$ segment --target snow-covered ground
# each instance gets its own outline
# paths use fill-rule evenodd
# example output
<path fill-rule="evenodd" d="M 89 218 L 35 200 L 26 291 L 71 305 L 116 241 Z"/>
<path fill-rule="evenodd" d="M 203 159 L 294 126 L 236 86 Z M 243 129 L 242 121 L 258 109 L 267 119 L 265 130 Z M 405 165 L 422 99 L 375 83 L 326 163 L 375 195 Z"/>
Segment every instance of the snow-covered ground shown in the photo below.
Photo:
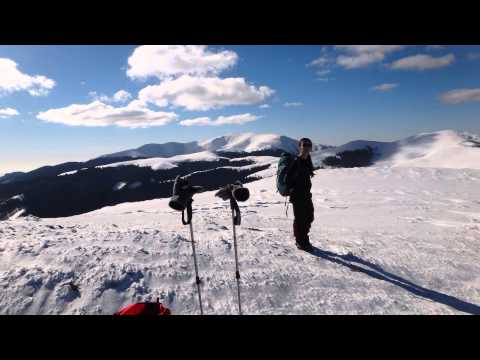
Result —
<path fill-rule="evenodd" d="M 378 166 L 366 168 L 318 170 L 312 183 L 315 218 L 310 239 L 317 249 L 314 254 L 297 251 L 292 236 L 292 210 L 285 216 L 284 198 L 276 193 L 275 178 L 270 177 L 248 184 L 252 197 L 241 205 L 242 225 L 237 227 L 243 306 L 245 314 L 480 314 L 480 170 Z M 127 203 L 68 218 L 49 219 L 21 218 L 0 222 L 0 314 L 111 314 L 127 303 L 158 298 L 176 314 L 198 314 L 199 310 L 189 232 L 189 227 L 181 225 L 181 215 L 168 208 L 168 199 Z M 228 203 L 214 197 L 214 191 L 195 195 L 193 220 L 205 314 L 237 314 L 234 254 L 230 211 Z"/>

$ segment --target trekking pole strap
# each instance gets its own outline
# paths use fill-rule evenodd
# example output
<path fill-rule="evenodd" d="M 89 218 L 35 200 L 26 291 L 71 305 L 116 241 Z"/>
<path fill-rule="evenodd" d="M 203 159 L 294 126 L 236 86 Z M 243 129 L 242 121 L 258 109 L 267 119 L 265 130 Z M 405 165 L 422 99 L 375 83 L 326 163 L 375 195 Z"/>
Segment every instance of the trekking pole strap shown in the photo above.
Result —
<path fill-rule="evenodd" d="M 193 214 L 192 205 L 193 200 L 190 200 L 188 204 L 186 209 L 187 213 L 187 221 L 185 221 L 184 216 L 184 211 L 182 211 L 182 221 L 183 225 L 189 225 L 191 222 Z"/>
<path fill-rule="evenodd" d="M 232 211 L 234 214 L 234 225 L 238 225 L 237 226 L 241 225 L 241 215 L 239 207 L 237 202 L 232 196 L 230 199 L 230 204 Z"/>

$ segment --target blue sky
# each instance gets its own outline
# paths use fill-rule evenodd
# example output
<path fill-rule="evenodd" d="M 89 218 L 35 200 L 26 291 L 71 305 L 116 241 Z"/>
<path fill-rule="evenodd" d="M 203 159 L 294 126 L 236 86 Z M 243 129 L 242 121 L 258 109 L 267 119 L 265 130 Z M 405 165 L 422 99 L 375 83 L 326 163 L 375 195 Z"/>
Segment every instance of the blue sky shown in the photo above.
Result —
<path fill-rule="evenodd" d="M 226 46 L 0 46 L 0 172 L 23 171 L 67 161 L 84 161 L 103 154 L 140 146 L 147 143 L 202 140 L 222 135 L 246 132 L 281 134 L 296 138 L 307 136 L 319 143 L 337 145 L 356 139 L 391 141 L 422 132 L 450 129 L 480 134 L 480 46 L 400 46 L 396 45 L 284 46 Z"/>

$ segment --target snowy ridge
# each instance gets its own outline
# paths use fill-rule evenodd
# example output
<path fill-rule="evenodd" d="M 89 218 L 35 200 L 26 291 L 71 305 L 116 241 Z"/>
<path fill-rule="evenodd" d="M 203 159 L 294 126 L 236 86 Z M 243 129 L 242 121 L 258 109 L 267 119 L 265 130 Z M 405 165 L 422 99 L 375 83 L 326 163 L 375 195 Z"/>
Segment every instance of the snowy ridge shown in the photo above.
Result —
<path fill-rule="evenodd" d="M 133 160 L 109 164 L 107 165 L 98 166 L 95 168 L 105 168 L 123 166 L 130 166 L 132 165 L 142 167 L 149 167 L 154 170 L 169 169 L 176 167 L 178 163 L 182 162 L 199 161 L 217 161 L 223 158 L 212 153 L 207 151 L 206 151 L 196 153 L 183 155 L 179 155 L 168 158 L 153 158 L 138 160 Z"/>
<path fill-rule="evenodd" d="M 222 157 L 208 151 L 198 153 L 185 155 L 180 155 L 168 158 L 154 158 L 138 160 L 134 160 L 99 166 L 96 168 L 105 168 L 123 166 L 131 166 L 131 165 L 143 167 L 151 167 L 153 170 L 168 169 L 176 167 L 179 162 L 200 161 L 218 161 L 221 159 L 227 159 L 229 158 Z M 252 164 L 239 167 L 229 166 L 223 166 L 221 168 L 237 170 L 237 171 L 250 170 L 268 164 L 274 166 L 278 162 L 278 158 L 269 156 L 248 156 L 239 158 L 230 159 L 230 163 L 233 164 L 240 161 L 246 160 L 255 162 Z M 191 175 L 197 173 L 205 171 L 196 171 L 190 174 Z M 211 169 L 206 171 L 213 171 Z"/>
<path fill-rule="evenodd" d="M 444 130 L 431 133 L 423 133 L 393 142 L 380 142 L 359 140 L 348 143 L 338 147 L 316 152 L 312 155 L 312 159 L 316 165 L 320 165 L 323 159 L 328 156 L 332 156 L 337 153 L 365 148 L 369 145 L 374 151 L 374 163 L 378 165 L 387 165 L 397 167 L 405 167 L 456 168 L 460 169 L 465 168 L 480 169 L 480 145 L 478 148 L 475 141 L 479 137 L 471 134 L 460 134 L 452 130 Z"/>
<path fill-rule="evenodd" d="M 10 198 L 10 200 L 16 200 L 23 201 L 25 197 L 24 194 L 20 194 L 16 195 Z"/>
<path fill-rule="evenodd" d="M 79 170 L 77 170 L 65 172 L 58 175 L 56 176 L 64 176 L 73 175 L 79 172 L 80 171 L 88 170 L 88 168 L 82 168 Z"/>
<path fill-rule="evenodd" d="M 274 134 L 265 134 L 243 133 L 244 134 L 230 135 L 218 137 L 204 141 L 185 143 L 177 143 L 173 142 L 162 144 L 149 144 L 138 148 L 101 156 L 101 157 L 114 157 L 129 156 L 133 158 L 142 157 L 156 157 L 169 158 L 174 156 L 191 154 L 191 153 L 223 151 L 226 152 L 250 152 L 264 150 L 278 149 L 291 152 L 297 152 L 297 140 Z"/>
<path fill-rule="evenodd" d="M 182 155 L 191 153 L 200 152 L 205 150 L 199 147 L 197 142 L 183 143 L 173 142 L 169 142 L 164 144 L 147 144 L 140 147 L 136 149 L 131 149 L 106 155 L 100 156 L 100 158 L 111 157 L 130 157 L 134 158 L 143 157 L 169 157 L 177 155 Z"/>
<path fill-rule="evenodd" d="M 117 191 L 120 190 L 126 186 L 128 184 L 125 182 L 120 182 L 116 183 L 113 187 L 113 191 Z"/>
<path fill-rule="evenodd" d="M 211 151 L 250 152 L 271 149 L 278 149 L 291 152 L 297 152 L 297 141 L 287 137 L 274 134 L 264 134 L 244 133 L 244 134 L 225 136 L 212 139 L 198 143 L 200 146 Z"/>
<path fill-rule="evenodd" d="M 453 131 L 447 130 L 434 133 L 426 134 L 421 134 L 411 138 L 406 139 L 401 145 L 401 150 L 394 154 L 390 161 L 396 166 L 425 167 L 448 168 L 456 168 L 460 169 L 465 168 L 480 169 L 480 148 L 476 148 L 464 145 L 465 138 Z"/>
<path fill-rule="evenodd" d="M 26 211 L 25 209 L 17 209 L 9 218 L 9 220 L 14 220 L 21 217 Z"/>

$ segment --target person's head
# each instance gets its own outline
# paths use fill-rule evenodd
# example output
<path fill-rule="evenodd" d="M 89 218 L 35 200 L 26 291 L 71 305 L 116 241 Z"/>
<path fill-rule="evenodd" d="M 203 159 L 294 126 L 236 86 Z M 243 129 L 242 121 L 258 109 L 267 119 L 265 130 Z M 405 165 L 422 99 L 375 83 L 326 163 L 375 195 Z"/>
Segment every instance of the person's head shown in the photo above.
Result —
<path fill-rule="evenodd" d="M 302 138 L 299 142 L 299 146 L 300 156 L 306 159 L 312 150 L 312 147 L 313 145 L 311 140 L 307 138 Z"/>

